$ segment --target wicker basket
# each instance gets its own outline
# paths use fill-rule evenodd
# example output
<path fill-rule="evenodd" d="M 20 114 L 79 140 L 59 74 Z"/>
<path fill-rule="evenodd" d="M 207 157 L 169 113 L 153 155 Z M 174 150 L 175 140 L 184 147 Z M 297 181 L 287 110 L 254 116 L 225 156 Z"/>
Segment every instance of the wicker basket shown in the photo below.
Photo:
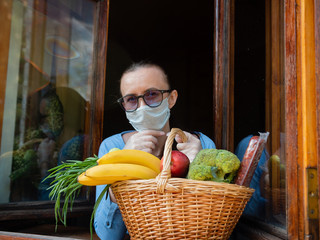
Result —
<path fill-rule="evenodd" d="M 115 196 L 131 239 L 228 239 L 231 234 L 241 215 L 247 202 L 255 190 L 233 184 L 212 182 L 213 181 L 198 181 L 181 178 L 171 178 L 170 167 L 172 144 L 176 134 L 179 134 L 182 138 L 186 138 L 184 134 L 180 129 L 172 129 L 165 144 L 164 157 L 164 169 L 155 179 L 143 180 L 130 180 L 118 182 L 112 185 L 112 189 Z"/>

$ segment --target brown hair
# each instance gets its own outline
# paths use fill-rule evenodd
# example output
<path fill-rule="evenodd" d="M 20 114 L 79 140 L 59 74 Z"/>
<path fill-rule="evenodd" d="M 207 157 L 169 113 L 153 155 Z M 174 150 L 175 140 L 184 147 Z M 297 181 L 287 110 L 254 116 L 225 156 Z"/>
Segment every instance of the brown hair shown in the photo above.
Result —
<path fill-rule="evenodd" d="M 141 62 L 136 62 L 131 64 L 123 73 L 122 76 L 128 73 L 133 72 L 141 68 L 149 68 L 153 67 L 159 69 L 163 75 L 163 76 L 169 87 L 170 90 L 170 83 L 168 78 L 163 68 L 156 64 L 149 61 L 139 61 Z M 120 80 L 121 82 L 121 79 Z"/>

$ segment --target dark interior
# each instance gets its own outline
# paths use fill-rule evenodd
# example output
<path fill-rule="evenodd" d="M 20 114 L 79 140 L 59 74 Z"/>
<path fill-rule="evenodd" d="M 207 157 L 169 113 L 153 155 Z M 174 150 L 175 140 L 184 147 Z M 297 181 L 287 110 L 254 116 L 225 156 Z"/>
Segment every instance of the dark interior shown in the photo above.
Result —
<path fill-rule="evenodd" d="M 133 62 L 148 60 L 158 64 L 164 68 L 168 76 L 172 88 L 177 89 L 179 95 L 177 103 L 171 111 L 171 127 L 178 127 L 184 130 L 193 131 L 200 131 L 213 138 L 213 67 L 213 1 L 186 1 L 156 0 L 152 1 L 146 0 L 136 1 L 110 0 L 110 6 L 106 84 L 106 93 L 104 131 L 104 137 L 133 128 L 128 123 L 124 113 L 117 104 L 115 100 L 119 97 L 119 80 L 124 69 Z"/>
<path fill-rule="evenodd" d="M 235 1 L 235 67 L 234 71 L 235 77 L 234 102 L 235 106 L 234 111 L 234 140 L 235 146 L 245 137 L 251 134 L 258 135 L 258 132 L 265 132 L 265 44 L 265 1 L 242 0 L 240 1 Z"/>
<path fill-rule="evenodd" d="M 123 71 L 133 62 L 144 60 L 149 60 L 162 66 L 167 73 L 172 87 L 178 90 L 179 95 L 178 102 L 172 110 L 171 127 L 178 127 L 190 131 L 194 130 L 203 132 L 213 139 L 213 38 L 214 10 L 213 1 L 208 0 L 198 1 L 143 0 L 137 1 L 110 0 L 107 62 L 104 137 L 132 128 L 128 122 L 123 111 L 116 102 L 119 95 L 119 80 Z M 235 1 L 235 83 L 234 100 L 235 104 L 234 114 L 234 146 L 243 138 L 250 134 L 257 134 L 265 129 L 265 1 L 242 0 L 243 1 Z"/>

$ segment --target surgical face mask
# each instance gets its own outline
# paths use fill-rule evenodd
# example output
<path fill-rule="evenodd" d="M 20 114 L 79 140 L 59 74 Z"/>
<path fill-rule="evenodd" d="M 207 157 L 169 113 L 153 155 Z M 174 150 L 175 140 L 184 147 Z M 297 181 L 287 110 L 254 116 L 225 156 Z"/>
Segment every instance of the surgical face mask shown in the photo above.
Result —
<path fill-rule="evenodd" d="M 168 102 L 168 98 L 165 98 L 162 102 L 158 107 L 152 108 L 146 105 L 139 107 L 136 111 L 130 112 L 126 112 L 126 116 L 130 123 L 134 128 L 134 129 L 138 131 L 147 130 L 162 130 L 168 120 L 170 116 L 170 111 Z"/>

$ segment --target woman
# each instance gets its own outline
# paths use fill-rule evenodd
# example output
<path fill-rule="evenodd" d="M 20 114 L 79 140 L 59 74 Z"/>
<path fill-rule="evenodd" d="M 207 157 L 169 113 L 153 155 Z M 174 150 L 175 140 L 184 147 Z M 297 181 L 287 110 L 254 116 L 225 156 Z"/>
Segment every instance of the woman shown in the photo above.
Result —
<path fill-rule="evenodd" d="M 162 157 L 165 142 L 170 129 L 169 122 L 170 110 L 176 103 L 178 96 L 178 91 L 170 89 L 170 85 L 167 77 L 162 68 L 157 65 L 148 63 L 141 62 L 131 65 L 123 74 L 120 81 L 120 89 L 122 96 L 118 101 L 125 112 L 128 120 L 135 130 L 126 131 L 112 136 L 106 139 L 101 143 L 98 156 L 101 157 L 113 148 L 126 149 L 135 149 L 148 152 L 160 158 Z M 110 190 L 107 200 L 105 196 L 96 211 L 94 224 L 97 235 L 102 239 L 123 239 L 126 232 L 126 228 L 114 196 Z M 215 148 L 214 142 L 202 133 L 193 133 L 185 132 L 188 140 L 183 143 L 178 135 L 176 137 L 177 149 L 186 154 L 191 161 L 195 158 L 196 154 L 202 149 L 207 148 Z M 97 186 L 96 191 L 96 197 L 98 197 L 105 186 Z"/>

